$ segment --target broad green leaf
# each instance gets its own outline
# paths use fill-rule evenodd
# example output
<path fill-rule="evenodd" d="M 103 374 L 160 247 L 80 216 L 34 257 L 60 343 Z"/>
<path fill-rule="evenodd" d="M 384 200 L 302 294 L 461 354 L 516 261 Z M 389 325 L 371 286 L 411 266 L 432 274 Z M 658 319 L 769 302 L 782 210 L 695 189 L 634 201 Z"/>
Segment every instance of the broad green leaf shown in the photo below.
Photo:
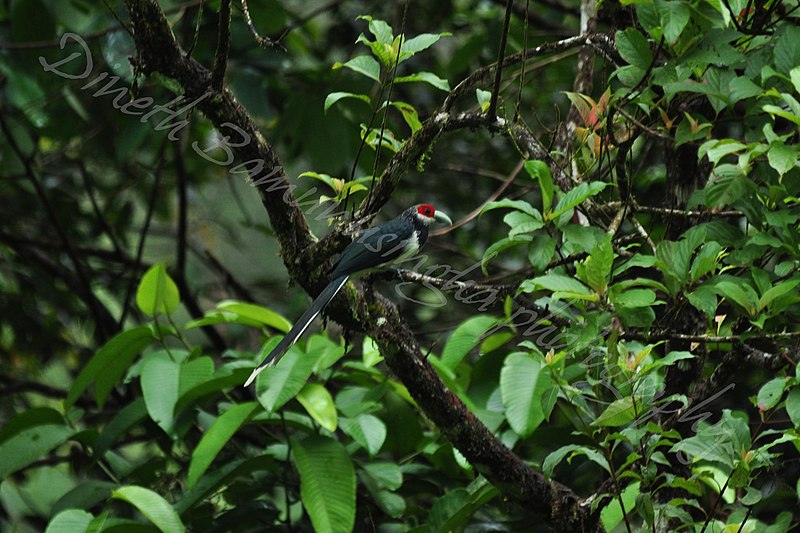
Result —
<path fill-rule="evenodd" d="M 217 304 L 217 308 L 226 311 L 235 313 L 239 315 L 259 322 L 285 333 L 291 329 L 292 324 L 283 316 L 271 310 L 259 305 L 231 300 L 225 300 Z"/>
<path fill-rule="evenodd" d="M 721 245 L 715 241 L 711 241 L 704 244 L 696 256 L 690 269 L 690 280 L 693 282 L 714 270 L 720 258 L 720 253 L 723 249 Z"/>
<path fill-rule="evenodd" d="M 764 384 L 760 389 L 757 396 L 757 406 L 760 411 L 766 411 L 776 406 L 781 399 L 787 383 L 787 379 L 783 377 L 779 377 L 771 380 Z"/>
<path fill-rule="evenodd" d="M 597 300 L 597 295 L 582 283 L 574 278 L 560 274 L 548 274 L 543 276 L 539 276 L 529 280 L 525 280 L 520 286 L 519 290 L 522 292 L 534 292 L 540 289 L 544 289 L 552 291 L 555 298 L 564 299 L 576 298 L 577 299 L 594 301 Z"/>
<path fill-rule="evenodd" d="M 337 62 L 333 65 L 333 69 L 338 69 L 344 67 L 354 71 L 372 79 L 377 82 L 380 82 L 380 65 L 375 59 L 369 56 L 357 56 L 342 64 Z"/>
<path fill-rule="evenodd" d="M 607 460 L 601 453 L 585 446 L 571 444 L 563 446 L 552 452 L 546 457 L 542 464 L 542 471 L 546 477 L 551 477 L 556 466 L 568 455 L 570 456 L 568 460 L 578 455 L 583 455 L 600 466 L 609 473 L 611 471 Z"/>
<path fill-rule="evenodd" d="M 5 439 L 0 444 L 0 479 L 5 479 L 11 474 L 46 456 L 51 451 L 67 441 L 75 433 L 71 428 L 62 423 L 57 424 L 41 421 L 30 421 L 31 425 L 24 424 L 27 413 L 23 412 L 12 419 L 16 427 L 11 431 L 4 430 Z"/>
<path fill-rule="evenodd" d="M 256 378 L 256 389 L 259 403 L 269 412 L 274 412 L 294 397 L 302 389 L 312 372 L 316 361 L 302 353 L 297 347 L 292 347 L 277 365 L 267 368 Z"/>
<path fill-rule="evenodd" d="M 161 496 L 157 493 L 144 487 L 130 485 L 121 487 L 113 492 L 112 498 L 126 501 L 135 507 L 163 533 L 185 533 L 185 528 L 179 516 L 168 502 Z"/>
<path fill-rule="evenodd" d="M 483 315 L 477 315 L 465 321 L 458 326 L 449 337 L 441 354 L 441 362 L 447 367 L 454 370 L 472 348 L 478 344 L 487 330 L 488 330 L 497 323 L 497 318 Z"/>
<path fill-rule="evenodd" d="M 795 429 L 800 428 L 800 386 L 795 386 L 790 392 L 787 397 L 786 404 L 786 409 L 790 419 L 795 427 Z"/>
<path fill-rule="evenodd" d="M 88 512 L 78 509 L 68 509 L 57 514 L 48 524 L 45 533 L 82 533 L 86 532 L 88 527 L 94 516 Z"/>
<path fill-rule="evenodd" d="M 530 233 L 543 227 L 544 223 L 541 217 L 532 216 L 519 211 L 512 211 L 505 215 L 503 221 L 510 227 L 509 238 L 513 239 L 518 235 Z"/>
<path fill-rule="evenodd" d="M 300 490 L 302 502 L 310 517 L 315 531 L 321 533 L 350 533 L 353 529 L 355 521 L 356 487 L 355 471 L 347 450 L 336 440 L 320 436 L 312 436 L 300 441 L 292 439 L 292 457 L 300 476 Z"/>
<path fill-rule="evenodd" d="M 556 247 L 556 239 L 545 233 L 539 232 L 534 235 L 528 247 L 528 258 L 536 272 L 543 272 L 549 264 L 553 257 Z"/>
<path fill-rule="evenodd" d="M 549 211 L 555 194 L 555 189 L 551 173 L 549 167 L 544 161 L 538 160 L 529 160 L 524 163 L 524 167 L 530 176 L 538 181 L 542 198 L 542 212 L 545 213 Z"/>
<path fill-rule="evenodd" d="M 647 41 L 643 35 L 634 28 L 629 28 L 624 31 L 618 31 L 616 34 L 617 47 L 620 54 L 628 63 L 641 69 L 647 69 L 652 61 L 653 57 L 652 52 Z"/>
<path fill-rule="evenodd" d="M 661 24 L 663 31 L 663 35 L 669 45 L 674 45 L 683 30 L 686 26 L 689 20 L 691 12 L 690 6 L 682 1 L 676 0 L 656 0 L 656 5 L 660 14 Z"/>
<path fill-rule="evenodd" d="M 591 425 L 596 426 L 616 427 L 625 425 L 632 421 L 636 416 L 636 414 L 632 397 L 626 396 L 611 403 Z"/>
<path fill-rule="evenodd" d="M 401 53 L 407 53 L 411 55 L 415 54 L 430 47 L 441 39 L 441 37 L 449 35 L 448 33 L 438 34 L 423 33 L 405 41 L 403 43 L 401 47 Z"/>
<path fill-rule="evenodd" d="M 501 371 L 500 386 L 503 404 L 506 410 L 506 417 L 513 430 L 523 438 L 529 436 L 549 415 L 543 405 L 543 396 L 552 386 L 552 382 L 549 372 L 541 361 L 535 360 L 523 354 L 515 353 L 508 356 Z"/>
<path fill-rule="evenodd" d="M 708 157 L 709 161 L 716 164 L 724 157 L 741 151 L 747 148 L 747 146 L 737 141 L 730 139 L 714 139 L 704 143 L 699 149 L 697 154 L 701 157 L 704 155 Z"/>
<path fill-rule="evenodd" d="M 369 96 L 363 94 L 359 94 L 347 92 L 333 92 L 328 95 L 325 100 L 324 105 L 324 111 L 327 112 L 332 105 L 339 101 L 343 99 L 355 99 L 360 100 L 366 103 L 371 106 L 371 101 Z"/>
<path fill-rule="evenodd" d="M 450 91 L 450 87 L 448 81 L 439 77 L 432 73 L 428 72 L 418 72 L 410 75 L 397 77 L 393 80 L 397 83 L 404 83 L 423 82 L 443 91 Z"/>
<path fill-rule="evenodd" d="M 739 76 L 729 83 L 730 93 L 729 98 L 731 105 L 747 98 L 751 98 L 759 95 L 763 93 L 764 89 L 745 76 Z"/>
<path fill-rule="evenodd" d="M 258 406 L 258 402 L 248 402 L 241 404 L 237 404 L 226 411 L 215 420 L 193 451 L 187 477 L 188 488 L 193 488 L 206 471 L 221 450 L 230 440 L 234 434 L 248 419 Z"/>
<path fill-rule="evenodd" d="M 601 510 L 601 521 L 606 531 L 618 531 L 621 523 L 627 515 L 629 518 L 635 507 L 636 496 L 640 493 L 640 483 L 637 481 L 626 487 L 622 492 L 621 498 L 625 509 L 625 513 L 623 513 L 619 502 L 619 498 L 614 498 Z"/>
<path fill-rule="evenodd" d="M 631 308 L 646 307 L 653 305 L 656 300 L 656 293 L 650 289 L 628 289 L 613 295 L 611 299 L 614 305 Z"/>
<path fill-rule="evenodd" d="M 147 346 L 155 340 L 152 330 L 148 327 L 142 326 L 123 331 L 113 337 L 102 347 L 95 354 L 79 374 L 73 383 L 65 400 L 65 408 L 70 408 L 86 389 L 91 381 L 95 380 L 95 395 L 98 405 L 102 408 L 108 395 L 137 355 Z"/>
<path fill-rule="evenodd" d="M 735 283 L 728 281 L 722 281 L 716 284 L 716 289 L 719 294 L 727 299 L 736 303 L 741 306 L 747 311 L 749 315 L 754 316 L 757 311 L 759 299 L 753 288 L 746 282 Z"/>
<path fill-rule="evenodd" d="M 145 356 L 142 366 L 140 379 L 143 396 L 149 415 L 167 434 L 171 433 L 173 422 L 173 414 L 179 395 L 181 365 L 173 360 L 164 350 Z"/>
<path fill-rule="evenodd" d="M 510 208 L 527 214 L 536 219 L 542 220 L 542 214 L 527 202 L 520 200 L 501 199 L 503 200 L 488 202 L 483 208 L 480 214 L 482 215 L 489 211 L 500 208 Z"/>
<path fill-rule="evenodd" d="M 785 144 L 781 142 L 773 142 L 770 146 L 767 156 L 769 165 L 781 176 L 796 167 L 798 159 L 799 153 L 795 146 Z"/>
<path fill-rule="evenodd" d="M 577 265 L 576 272 L 579 277 L 593 289 L 597 294 L 601 295 L 605 293 L 610 277 L 614 254 L 611 244 L 611 236 L 606 236 L 606 238 L 599 242 L 594 248 L 588 257 Z"/>
<path fill-rule="evenodd" d="M 795 124 L 796 125 L 800 126 L 800 116 L 775 105 L 769 104 L 762 106 L 763 111 L 769 114 L 774 116 L 778 116 L 787 120 Z"/>
<path fill-rule="evenodd" d="M 800 65 L 800 28 L 792 25 L 788 25 L 781 28 L 783 31 L 778 38 L 773 50 L 775 68 L 784 75 L 788 75 L 792 69 Z"/>
<path fill-rule="evenodd" d="M 143 276 L 138 287 L 136 295 L 136 301 L 138 306 L 142 312 L 150 316 L 154 316 L 162 313 L 171 314 L 178 306 L 180 302 L 179 292 L 177 286 L 167 273 L 164 265 L 159 263 L 151 267 Z"/>
<path fill-rule="evenodd" d="M 301 389 L 296 398 L 303 406 L 311 417 L 324 428 L 334 433 L 338 425 L 338 418 L 333 398 L 323 385 L 315 383 L 308 383 Z"/>
<path fill-rule="evenodd" d="M 783 281 L 765 291 L 759 300 L 758 305 L 759 311 L 770 306 L 771 303 L 782 296 L 792 291 L 800 282 L 798 279 L 792 279 Z"/>
<path fill-rule="evenodd" d="M 360 20 L 364 20 L 368 21 L 369 30 L 380 44 L 392 44 L 394 37 L 391 26 L 382 20 L 374 19 L 371 16 L 364 15 L 357 17 Z"/>
<path fill-rule="evenodd" d="M 548 220 L 554 220 L 571 209 L 581 204 L 588 198 L 597 194 L 603 190 L 607 184 L 602 182 L 593 182 L 589 183 L 583 182 L 577 186 L 565 193 L 561 195 L 555 208 L 547 217 Z"/>
<path fill-rule="evenodd" d="M 421 129 L 422 125 L 419 119 L 416 109 L 411 105 L 407 103 L 398 101 L 393 101 L 392 105 L 401 112 L 404 120 L 409 127 L 412 134 Z"/>
<path fill-rule="evenodd" d="M 385 441 L 387 436 L 387 429 L 385 424 L 378 418 L 369 414 L 360 414 L 353 418 L 343 418 L 339 419 L 339 427 L 347 434 L 363 447 L 373 457 L 379 452 Z"/>

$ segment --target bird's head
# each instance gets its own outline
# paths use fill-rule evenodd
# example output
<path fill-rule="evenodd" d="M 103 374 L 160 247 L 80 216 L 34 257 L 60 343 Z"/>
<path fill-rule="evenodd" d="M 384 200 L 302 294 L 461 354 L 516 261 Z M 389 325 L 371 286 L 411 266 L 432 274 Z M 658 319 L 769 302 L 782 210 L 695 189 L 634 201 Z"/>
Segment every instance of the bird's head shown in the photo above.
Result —
<path fill-rule="evenodd" d="M 428 226 L 436 222 L 443 222 L 449 225 L 452 225 L 452 221 L 448 215 L 442 211 L 438 211 L 430 204 L 418 204 L 408 209 L 409 216 L 413 217 L 423 225 Z"/>

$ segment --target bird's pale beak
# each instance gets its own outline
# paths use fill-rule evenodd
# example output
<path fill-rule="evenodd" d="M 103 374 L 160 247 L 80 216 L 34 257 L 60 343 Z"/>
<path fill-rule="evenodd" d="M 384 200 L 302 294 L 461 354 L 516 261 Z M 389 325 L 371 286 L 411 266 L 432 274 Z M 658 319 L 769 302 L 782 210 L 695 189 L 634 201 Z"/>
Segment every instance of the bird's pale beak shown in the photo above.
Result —
<path fill-rule="evenodd" d="M 444 222 L 451 226 L 453 225 L 453 223 L 449 216 L 445 213 L 437 210 L 434 214 L 434 219 L 440 222 Z"/>

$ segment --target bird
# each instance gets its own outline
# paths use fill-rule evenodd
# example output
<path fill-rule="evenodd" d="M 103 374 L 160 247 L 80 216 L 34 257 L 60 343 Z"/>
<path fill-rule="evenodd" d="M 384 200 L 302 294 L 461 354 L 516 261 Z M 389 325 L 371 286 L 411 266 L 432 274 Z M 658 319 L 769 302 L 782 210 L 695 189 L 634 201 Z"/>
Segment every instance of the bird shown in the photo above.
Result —
<path fill-rule="evenodd" d="M 435 222 L 442 222 L 452 226 L 452 221 L 446 213 L 436 210 L 432 204 L 422 203 L 408 208 L 393 220 L 372 227 L 363 232 L 347 246 L 329 271 L 329 283 L 315 299 L 286 335 L 254 370 L 243 386 L 248 387 L 264 369 L 278 362 L 288 349 L 300 338 L 311 323 L 336 295 L 353 275 L 374 270 L 388 264 L 400 262 L 416 255 L 428 239 L 428 227 Z"/>

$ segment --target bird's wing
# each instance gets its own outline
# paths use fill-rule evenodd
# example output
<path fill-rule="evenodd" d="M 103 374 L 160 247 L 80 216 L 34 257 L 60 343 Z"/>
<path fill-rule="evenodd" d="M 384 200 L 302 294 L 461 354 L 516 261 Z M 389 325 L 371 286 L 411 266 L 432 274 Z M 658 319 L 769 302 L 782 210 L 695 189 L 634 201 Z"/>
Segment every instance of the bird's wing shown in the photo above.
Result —
<path fill-rule="evenodd" d="M 413 227 L 407 221 L 393 220 L 368 229 L 347 246 L 334 266 L 331 272 L 332 279 L 345 275 L 349 275 L 387 263 L 397 258 L 404 252 L 409 239 L 413 234 Z"/>

